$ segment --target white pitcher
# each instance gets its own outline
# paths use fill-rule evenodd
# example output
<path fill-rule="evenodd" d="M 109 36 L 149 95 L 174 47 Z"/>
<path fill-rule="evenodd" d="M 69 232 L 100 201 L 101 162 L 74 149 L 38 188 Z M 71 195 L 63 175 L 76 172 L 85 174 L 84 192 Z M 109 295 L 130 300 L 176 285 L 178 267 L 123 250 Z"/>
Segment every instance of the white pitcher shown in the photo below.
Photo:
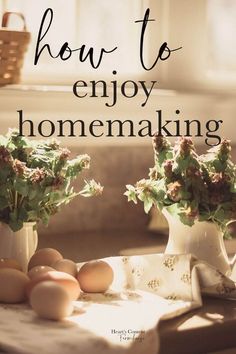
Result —
<path fill-rule="evenodd" d="M 13 232 L 7 224 L 0 223 L 0 258 L 11 258 L 17 260 L 21 266 L 23 271 L 27 272 L 28 263 L 31 257 L 34 253 L 37 247 L 38 239 L 36 228 L 36 222 L 27 222 L 23 224 L 23 228 L 17 232 Z"/>
<path fill-rule="evenodd" d="M 215 223 L 203 221 L 204 222 L 195 221 L 193 226 L 184 225 L 178 218 L 171 215 L 167 210 L 163 210 L 163 213 L 167 220 L 169 225 L 169 237 L 165 253 L 168 254 L 182 254 L 191 253 L 196 257 L 207 262 L 215 267 L 224 274 L 229 276 L 231 273 L 231 266 L 226 251 L 222 233 Z"/>

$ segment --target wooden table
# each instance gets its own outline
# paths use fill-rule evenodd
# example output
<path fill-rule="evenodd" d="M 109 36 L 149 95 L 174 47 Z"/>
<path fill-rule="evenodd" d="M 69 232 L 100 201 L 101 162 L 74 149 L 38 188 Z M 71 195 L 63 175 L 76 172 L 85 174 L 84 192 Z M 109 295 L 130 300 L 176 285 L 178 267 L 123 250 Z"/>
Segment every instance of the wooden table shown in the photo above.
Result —
<path fill-rule="evenodd" d="M 236 301 L 214 299 L 212 298 L 204 298 L 204 302 L 203 307 L 199 309 L 171 320 L 160 322 L 159 330 L 161 341 L 161 345 L 160 354 L 197 354 L 210 352 L 235 347 L 235 354 L 236 352 Z"/>

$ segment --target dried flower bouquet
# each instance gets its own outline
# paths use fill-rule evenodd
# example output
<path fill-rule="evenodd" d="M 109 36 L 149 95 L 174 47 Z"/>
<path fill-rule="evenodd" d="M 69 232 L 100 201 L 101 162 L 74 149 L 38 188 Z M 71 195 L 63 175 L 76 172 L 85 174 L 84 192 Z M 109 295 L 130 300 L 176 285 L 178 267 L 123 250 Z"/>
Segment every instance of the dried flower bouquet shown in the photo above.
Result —
<path fill-rule="evenodd" d="M 36 222 L 41 220 L 44 224 L 48 224 L 50 216 L 59 211 L 61 206 L 68 203 L 75 197 L 79 195 L 86 197 L 100 194 L 102 191 L 102 186 L 93 180 L 89 181 L 85 181 L 85 187 L 79 192 L 74 192 L 71 182 L 85 169 L 89 169 L 90 157 L 86 155 L 77 156 L 77 157 L 69 161 L 70 151 L 60 147 L 58 141 L 32 141 L 20 136 L 16 130 L 10 130 L 6 136 L 0 136 L 0 221 L 8 224 L 13 231 L 21 230 L 24 222 Z"/>
<path fill-rule="evenodd" d="M 135 186 L 127 185 L 127 190 L 125 194 L 129 201 L 136 203 L 139 198 L 144 204 L 145 211 L 147 214 L 153 205 L 157 206 L 161 211 L 164 207 L 171 214 L 179 218 L 182 223 L 191 226 L 194 224 L 195 220 L 204 221 L 209 221 L 217 224 L 224 233 L 225 237 L 229 236 L 226 225 L 236 217 L 236 165 L 232 162 L 230 153 L 231 149 L 229 140 L 222 140 L 221 144 L 210 149 L 206 154 L 202 155 L 197 154 L 192 140 L 188 138 L 180 138 L 173 148 L 170 143 L 165 137 L 155 134 L 153 138 L 153 142 L 155 161 L 155 165 L 150 171 L 149 178 L 138 181 Z"/>

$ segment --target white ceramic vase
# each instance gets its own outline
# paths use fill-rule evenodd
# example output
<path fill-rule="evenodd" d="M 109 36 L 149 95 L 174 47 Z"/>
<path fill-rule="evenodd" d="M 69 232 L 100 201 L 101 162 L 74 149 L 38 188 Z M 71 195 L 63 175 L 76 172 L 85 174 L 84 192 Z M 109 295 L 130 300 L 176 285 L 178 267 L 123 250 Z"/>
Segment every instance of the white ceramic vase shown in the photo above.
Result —
<path fill-rule="evenodd" d="M 207 262 L 215 267 L 225 275 L 230 275 L 231 271 L 230 263 L 226 251 L 222 233 L 214 223 L 208 222 L 202 222 L 196 221 L 192 227 L 183 224 L 179 219 L 171 215 L 165 210 L 162 211 L 167 220 L 169 225 L 169 237 L 165 253 L 168 254 L 183 254 L 190 253 L 196 257 Z"/>
<path fill-rule="evenodd" d="M 21 266 L 23 271 L 27 272 L 28 263 L 31 257 L 34 253 L 37 247 L 38 239 L 36 228 L 36 222 L 28 222 L 23 224 L 23 228 L 17 232 L 13 232 L 7 224 L 0 223 L 0 258 L 11 258 L 17 260 Z"/>

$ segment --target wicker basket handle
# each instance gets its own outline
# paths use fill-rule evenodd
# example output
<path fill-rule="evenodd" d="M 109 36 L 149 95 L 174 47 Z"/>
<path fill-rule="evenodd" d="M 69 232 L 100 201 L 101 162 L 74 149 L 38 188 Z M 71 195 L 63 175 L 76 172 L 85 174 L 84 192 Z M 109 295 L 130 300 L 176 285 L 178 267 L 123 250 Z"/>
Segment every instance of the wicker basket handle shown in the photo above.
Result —
<path fill-rule="evenodd" d="M 2 18 L 2 27 L 6 27 L 8 26 L 8 22 L 10 17 L 12 14 L 16 15 L 22 19 L 23 23 L 23 30 L 25 31 L 27 30 L 25 18 L 23 14 L 18 12 L 5 12 Z"/>

